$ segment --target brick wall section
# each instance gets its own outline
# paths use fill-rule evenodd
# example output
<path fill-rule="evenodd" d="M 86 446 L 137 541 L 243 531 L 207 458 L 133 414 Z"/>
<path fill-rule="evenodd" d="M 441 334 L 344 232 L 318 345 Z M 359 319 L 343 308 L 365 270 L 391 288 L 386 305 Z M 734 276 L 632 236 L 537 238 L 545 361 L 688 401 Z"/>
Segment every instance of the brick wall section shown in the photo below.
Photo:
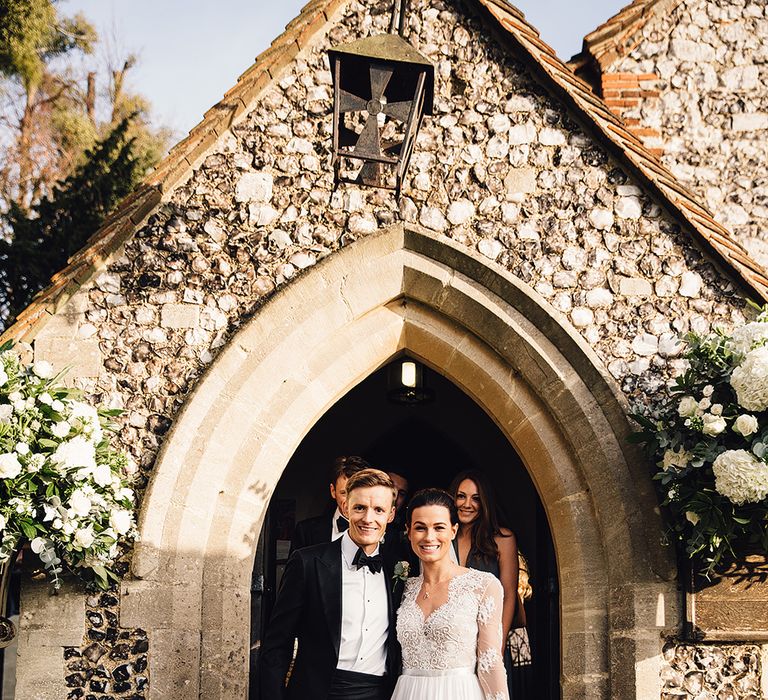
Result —
<path fill-rule="evenodd" d="M 658 157 L 662 156 L 664 152 L 662 134 L 658 129 L 644 125 L 640 114 L 643 104 L 653 104 L 658 101 L 660 94 L 657 85 L 660 78 L 654 73 L 645 74 L 623 73 L 606 73 L 601 76 L 602 83 L 601 87 L 602 97 L 609 108 L 619 117 L 623 120 L 629 131 L 640 139 L 640 140 L 652 154 Z"/>

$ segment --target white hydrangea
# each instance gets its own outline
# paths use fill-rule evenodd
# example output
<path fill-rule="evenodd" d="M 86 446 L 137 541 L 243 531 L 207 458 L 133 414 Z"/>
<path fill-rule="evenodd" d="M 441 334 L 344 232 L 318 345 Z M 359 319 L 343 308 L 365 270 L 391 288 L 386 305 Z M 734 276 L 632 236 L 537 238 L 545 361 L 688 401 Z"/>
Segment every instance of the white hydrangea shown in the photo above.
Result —
<path fill-rule="evenodd" d="M 751 322 L 735 329 L 728 344 L 731 351 L 735 354 L 742 357 L 746 355 L 754 348 L 755 344 L 765 342 L 768 338 L 768 323 L 758 322 Z"/>
<path fill-rule="evenodd" d="M 760 428 L 757 419 L 753 416 L 749 414 L 743 414 L 738 416 L 733 425 L 733 430 L 745 437 L 747 437 L 755 433 Z"/>
<path fill-rule="evenodd" d="M 664 471 L 668 471 L 670 468 L 674 467 L 682 469 L 688 465 L 692 455 L 682 447 L 677 450 L 667 449 L 664 454 L 663 458 L 662 467 Z"/>
<path fill-rule="evenodd" d="M 759 460 L 751 453 L 744 450 L 728 450 L 719 455 L 713 463 L 713 472 L 715 476 L 715 487 L 718 492 L 736 505 L 742 505 L 746 503 L 756 503 L 763 500 L 768 494 L 768 464 Z"/>
<path fill-rule="evenodd" d="M 741 365 L 737 366 L 733 371 L 730 382 L 736 393 L 739 404 L 744 408 L 751 411 L 762 411 L 768 408 L 768 346 L 761 346 L 748 352 Z"/>

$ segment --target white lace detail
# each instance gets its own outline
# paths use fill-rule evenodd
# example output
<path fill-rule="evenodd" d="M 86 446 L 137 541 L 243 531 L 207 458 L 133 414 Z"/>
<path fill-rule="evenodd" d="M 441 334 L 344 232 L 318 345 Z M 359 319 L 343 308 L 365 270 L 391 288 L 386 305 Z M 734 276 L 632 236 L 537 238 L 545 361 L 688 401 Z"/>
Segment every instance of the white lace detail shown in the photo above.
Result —
<path fill-rule="evenodd" d="M 478 622 L 481 624 L 487 624 L 491 617 L 491 616 L 495 609 L 495 600 L 492 598 L 484 598 L 481 602 L 478 609 Z"/>
<path fill-rule="evenodd" d="M 489 648 L 479 654 L 477 664 L 478 672 L 487 673 L 500 661 L 500 653 L 495 649 Z"/>
<path fill-rule="evenodd" d="M 449 583 L 447 601 L 425 618 L 415 599 L 424 581 L 421 576 L 409 579 L 405 585 L 402 602 L 397 618 L 397 635 L 402 648 L 403 669 L 432 670 L 445 670 L 457 668 L 475 669 L 486 700 L 508 700 L 506 677 L 502 661 L 501 614 L 504 591 L 500 583 L 491 573 L 470 570 L 453 578 Z"/>

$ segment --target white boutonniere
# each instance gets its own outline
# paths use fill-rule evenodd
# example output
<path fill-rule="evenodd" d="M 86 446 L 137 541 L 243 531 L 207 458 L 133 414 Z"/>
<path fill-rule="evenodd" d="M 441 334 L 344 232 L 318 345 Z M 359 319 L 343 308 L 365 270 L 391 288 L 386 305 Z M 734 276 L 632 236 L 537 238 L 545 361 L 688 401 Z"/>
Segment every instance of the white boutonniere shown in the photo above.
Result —
<path fill-rule="evenodd" d="M 399 581 L 405 582 L 409 576 L 410 570 L 410 566 L 408 561 L 402 560 L 404 561 L 399 561 L 395 564 L 392 577 L 394 581 L 393 588 L 393 593 Z"/>

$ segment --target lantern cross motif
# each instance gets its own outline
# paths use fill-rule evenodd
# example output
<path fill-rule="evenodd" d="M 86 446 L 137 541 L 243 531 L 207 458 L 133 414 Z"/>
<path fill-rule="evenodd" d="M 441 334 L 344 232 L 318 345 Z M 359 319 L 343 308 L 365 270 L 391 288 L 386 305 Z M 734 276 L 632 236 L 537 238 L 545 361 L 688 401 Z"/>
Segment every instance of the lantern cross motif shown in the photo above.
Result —
<path fill-rule="evenodd" d="M 434 87 L 434 69 L 431 63 L 399 34 L 389 33 L 356 41 L 329 51 L 334 90 L 333 141 L 333 164 L 336 180 L 397 190 L 399 194 L 423 115 L 432 114 Z M 390 32 L 395 28 L 398 8 L 400 30 L 404 30 L 404 1 L 397 0 Z"/>

